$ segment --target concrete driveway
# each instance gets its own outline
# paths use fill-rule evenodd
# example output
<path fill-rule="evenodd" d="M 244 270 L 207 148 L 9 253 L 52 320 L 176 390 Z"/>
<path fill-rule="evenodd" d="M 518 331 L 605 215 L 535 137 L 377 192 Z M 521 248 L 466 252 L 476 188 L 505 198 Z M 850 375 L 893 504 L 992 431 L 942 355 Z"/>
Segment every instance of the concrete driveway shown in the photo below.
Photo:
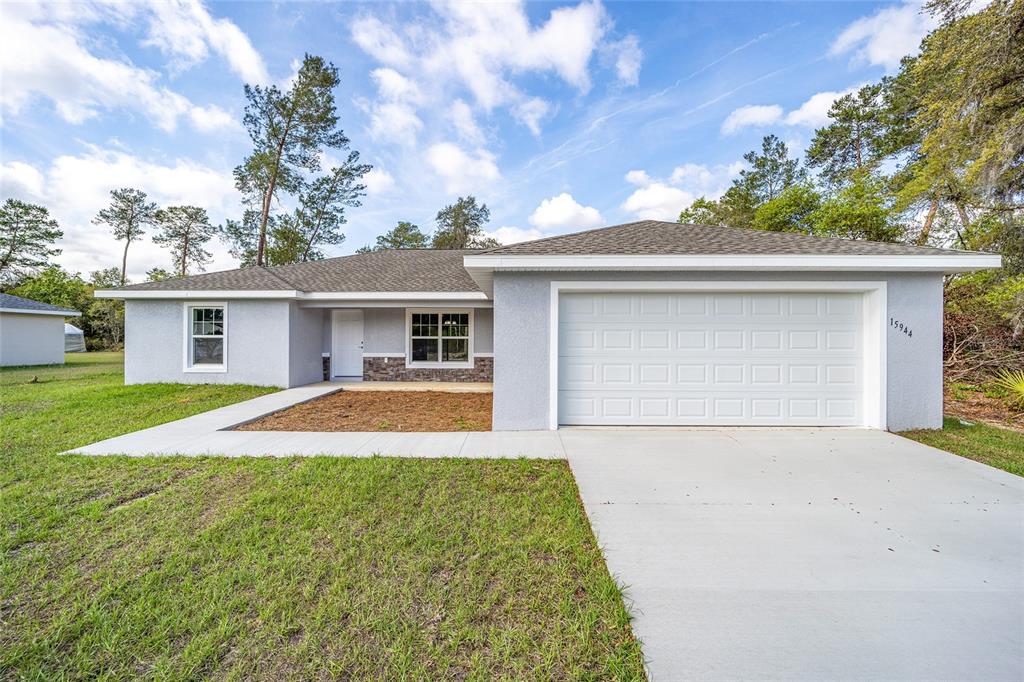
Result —
<path fill-rule="evenodd" d="M 655 680 L 715 680 L 779 679 L 1024 680 L 1024 479 L 880 431 L 827 429 L 775 430 L 734 429 L 641 431 L 563 430 L 559 432 L 589 515 L 612 572 L 625 585 L 637 616 L 634 625 Z"/>

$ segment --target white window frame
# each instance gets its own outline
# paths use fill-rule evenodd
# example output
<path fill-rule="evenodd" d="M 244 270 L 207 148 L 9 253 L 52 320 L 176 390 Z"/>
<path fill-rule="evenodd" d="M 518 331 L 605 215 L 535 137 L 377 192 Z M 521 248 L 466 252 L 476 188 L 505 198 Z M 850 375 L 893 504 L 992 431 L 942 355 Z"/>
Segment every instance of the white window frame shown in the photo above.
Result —
<path fill-rule="evenodd" d="M 183 303 L 183 373 L 226 373 L 228 369 L 228 336 L 229 314 L 227 302 L 216 301 L 196 302 L 188 301 Z M 193 365 L 192 360 L 192 310 L 198 308 L 221 308 L 223 312 L 223 362 L 218 365 L 207 364 Z"/>
<path fill-rule="evenodd" d="M 470 308 L 406 308 L 405 341 L 406 368 L 448 368 L 461 369 L 474 367 L 475 360 L 474 347 L 474 310 Z M 469 326 L 468 335 L 468 361 L 445 362 L 440 360 L 428 362 L 420 361 L 415 363 L 412 359 L 412 314 L 424 314 L 438 314 L 438 325 L 440 334 L 441 314 L 468 314 Z M 442 350 L 443 337 L 439 336 L 438 354 L 440 358 Z"/>

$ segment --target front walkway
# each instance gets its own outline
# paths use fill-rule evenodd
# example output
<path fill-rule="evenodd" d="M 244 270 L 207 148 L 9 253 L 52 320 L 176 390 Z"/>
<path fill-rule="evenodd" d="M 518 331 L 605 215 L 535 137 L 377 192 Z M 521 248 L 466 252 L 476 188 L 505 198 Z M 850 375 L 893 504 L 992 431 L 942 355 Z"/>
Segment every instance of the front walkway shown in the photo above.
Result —
<path fill-rule="evenodd" d="M 370 432 L 273 432 L 225 430 L 268 414 L 340 390 L 351 390 L 350 386 L 327 382 L 280 391 L 190 417 L 74 449 L 71 453 L 95 455 L 193 455 L 264 456 L 321 455 L 369 456 L 376 454 L 417 457 L 503 457 L 566 458 L 558 432 L 547 431 L 525 432 L 444 432 L 422 433 Z"/>

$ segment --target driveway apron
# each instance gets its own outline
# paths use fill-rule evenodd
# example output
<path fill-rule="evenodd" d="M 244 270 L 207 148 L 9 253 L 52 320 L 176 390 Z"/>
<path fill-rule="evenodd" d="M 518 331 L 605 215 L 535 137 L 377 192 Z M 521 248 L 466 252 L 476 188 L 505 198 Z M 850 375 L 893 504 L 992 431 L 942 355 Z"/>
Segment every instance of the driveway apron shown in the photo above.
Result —
<path fill-rule="evenodd" d="M 855 429 L 563 430 L 559 432 L 588 514 L 613 575 L 624 585 L 635 615 L 634 631 L 642 643 L 653 680 L 853 679 L 932 680 L 947 679 L 1024 680 L 1024 479 L 884 432 Z"/>

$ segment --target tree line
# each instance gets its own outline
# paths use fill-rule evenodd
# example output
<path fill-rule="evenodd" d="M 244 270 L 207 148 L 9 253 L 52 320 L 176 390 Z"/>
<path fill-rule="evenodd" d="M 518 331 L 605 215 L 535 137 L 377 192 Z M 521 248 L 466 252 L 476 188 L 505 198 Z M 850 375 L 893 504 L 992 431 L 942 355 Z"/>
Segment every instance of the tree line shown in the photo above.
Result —
<path fill-rule="evenodd" d="M 935 0 L 925 5 L 942 23 L 923 40 L 918 56 L 904 58 L 897 73 L 837 99 L 828 112 L 828 124 L 816 130 L 803 162 L 790 156 L 788 148 L 775 134 L 764 137 L 761 148 L 744 155 L 747 166 L 717 201 L 701 197 L 679 215 L 679 222 L 707 223 L 828 236 L 1000 252 L 1004 257 L 1003 277 L 1024 274 L 1024 120 L 1024 2 L 996 0 L 974 14 L 967 0 Z"/>

